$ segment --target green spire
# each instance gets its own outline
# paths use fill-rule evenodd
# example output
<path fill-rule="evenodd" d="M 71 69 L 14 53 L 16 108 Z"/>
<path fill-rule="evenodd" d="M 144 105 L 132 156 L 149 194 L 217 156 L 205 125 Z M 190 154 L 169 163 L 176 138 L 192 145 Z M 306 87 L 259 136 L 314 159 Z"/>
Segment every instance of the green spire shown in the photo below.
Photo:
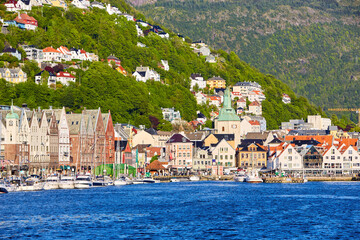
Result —
<path fill-rule="evenodd" d="M 232 108 L 231 103 L 230 89 L 228 88 L 227 87 L 224 93 L 223 107 L 221 109 L 219 113 L 218 120 L 219 121 L 240 121 L 240 120 L 239 116 L 237 116 L 234 109 Z"/>
<path fill-rule="evenodd" d="M 14 113 L 13 108 L 13 101 L 12 99 L 11 112 L 10 114 L 9 112 L 6 116 L 6 119 L 19 119 L 19 118 L 18 114 Z"/>

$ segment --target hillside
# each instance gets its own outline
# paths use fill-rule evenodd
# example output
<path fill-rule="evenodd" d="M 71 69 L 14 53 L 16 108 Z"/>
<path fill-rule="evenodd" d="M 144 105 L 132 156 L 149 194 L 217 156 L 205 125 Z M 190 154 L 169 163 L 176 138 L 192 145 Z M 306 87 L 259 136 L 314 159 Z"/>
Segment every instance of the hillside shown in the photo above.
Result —
<path fill-rule="evenodd" d="M 239 81 L 256 81 L 263 86 L 267 98 L 263 103 L 263 112 L 270 129 L 278 128 L 281 122 L 294 118 L 305 118 L 309 114 L 314 114 L 319 111 L 303 97 L 298 97 L 283 83 L 270 75 L 265 75 L 239 59 L 235 53 L 227 53 L 221 50 L 216 52 L 221 60 L 215 64 L 206 63 L 204 59 L 195 54 L 188 44 L 171 32 L 169 40 L 165 39 L 153 34 L 143 37 L 137 36 L 134 22 L 128 20 L 124 17 L 107 14 L 105 10 L 95 8 L 89 11 L 84 11 L 71 7 L 67 11 L 57 8 L 44 6 L 42 9 L 34 7 L 30 13 L 38 22 L 38 29 L 34 31 L 26 31 L 13 27 L 9 27 L 9 34 L 0 34 L 1 49 L 7 44 L 17 48 L 22 44 L 32 44 L 42 48 L 50 46 L 57 47 L 63 45 L 80 48 L 98 54 L 100 59 L 105 59 L 111 54 L 121 59 L 121 64 L 129 73 L 134 72 L 136 67 L 141 65 L 153 68 L 160 74 L 163 83 L 151 81 L 145 83 L 136 81 L 133 77 L 125 76 L 113 69 L 106 62 L 81 62 L 82 69 L 69 68 L 68 71 L 76 72 L 76 83 L 69 86 L 57 85 L 56 89 L 49 88 L 45 85 L 38 85 L 34 83 L 34 76 L 40 69 L 31 61 L 24 60 L 11 64 L 16 65 L 24 63 L 23 69 L 31 76 L 27 82 L 14 85 L 3 80 L 0 81 L 0 102 L 8 105 L 13 98 L 15 104 L 20 105 L 25 102 L 32 108 L 53 106 L 58 107 L 65 106 L 70 111 L 78 112 L 85 108 L 96 108 L 101 107 L 104 111 L 111 110 L 114 122 L 129 122 L 136 125 L 143 124 L 150 126 L 149 114 L 162 120 L 161 107 L 174 107 L 181 112 L 182 117 L 188 121 L 193 120 L 196 115 L 196 110 L 200 109 L 209 117 L 209 108 L 205 106 L 198 106 L 194 97 L 189 90 L 189 78 L 191 73 L 201 73 L 205 79 L 214 76 L 221 76 L 231 85 Z M 123 2 L 115 1 L 114 3 L 120 10 L 141 16 L 140 14 Z M 169 60 L 170 71 L 165 71 L 157 66 L 161 59 Z M 290 95 L 293 103 L 286 105 L 280 101 L 283 93 Z M 5 20 L 13 19 L 16 15 L 7 13 L 2 10 L 0 14 Z M 148 47 L 137 47 L 138 42 L 144 43 Z M 161 121 L 160 127 L 169 125 Z M 1 65 L 8 63 L 2 59 Z"/>
<path fill-rule="evenodd" d="M 360 100 L 356 97 L 360 91 L 360 65 L 359 61 L 360 53 L 360 1 L 322 0 L 267 1 L 263 0 L 227 0 L 219 1 L 197 0 L 175 1 L 169 0 L 145 1 L 129 0 L 134 4 L 147 16 L 178 32 L 185 34 L 195 40 L 203 40 L 216 48 L 221 48 L 227 51 L 235 51 L 239 58 L 266 73 L 271 74 L 290 86 L 298 94 L 304 96 L 314 103 L 324 108 L 337 107 L 360 107 Z"/>

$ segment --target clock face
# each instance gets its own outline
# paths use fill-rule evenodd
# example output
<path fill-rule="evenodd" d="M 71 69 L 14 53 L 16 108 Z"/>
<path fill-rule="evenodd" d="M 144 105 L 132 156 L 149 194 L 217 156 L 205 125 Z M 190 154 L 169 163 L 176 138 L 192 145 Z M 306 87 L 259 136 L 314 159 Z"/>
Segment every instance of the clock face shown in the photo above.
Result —
<path fill-rule="evenodd" d="M 235 125 L 234 123 L 232 126 L 233 129 L 236 129 L 237 127 L 236 123 Z"/>

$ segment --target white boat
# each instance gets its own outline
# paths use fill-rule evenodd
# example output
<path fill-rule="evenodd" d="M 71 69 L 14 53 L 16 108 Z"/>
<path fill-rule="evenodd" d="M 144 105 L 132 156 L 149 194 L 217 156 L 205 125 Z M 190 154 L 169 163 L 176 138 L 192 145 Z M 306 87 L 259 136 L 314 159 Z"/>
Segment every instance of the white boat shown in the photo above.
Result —
<path fill-rule="evenodd" d="M 75 177 L 73 176 L 61 176 L 61 178 L 59 182 L 59 188 L 62 189 L 74 189 L 74 185 Z"/>
<path fill-rule="evenodd" d="M 0 182 L 0 194 L 7 193 L 8 193 L 8 191 L 6 187 L 4 182 Z"/>
<path fill-rule="evenodd" d="M 145 178 L 143 179 L 139 178 L 132 181 L 133 184 L 146 184 L 155 183 L 156 181 L 154 179 L 150 178 Z"/>
<path fill-rule="evenodd" d="M 173 178 L 169 180 L 172 182 L 186 182 L 191 181 L 187 178 Z"/>
<path fill-rule="evenodd" d="M 45 180 L 44 189 L 45 190 L 58 189 L 59 187 L 59 177 L 56 175 L 52 175 L 50 176 Z"/>
<path fill-rule="evenodd" d="M 234 181 L 237 182 L 244 182 L 246 177 L 245 172 L 242 171 L 240 172 L 234 176 Z"/>
<path fill-rule="evenodd" d="M 92 185 L 93 183 L 93 187 L 103 187 L 108 186 L 108 182 L 105 180 L 104 176 L 97 176 L 93 181 Z"/>
<path fill-rule="evenodd" d="M 38 178 L 32 177 L 27 179 L 26 179 L 24 184 L 19 187 L 19 190 L 22 191 L 39 191 L 43 190 L 43 186 L 44 184 L 40 182 Z"/>
<path fill-rule="evenodd" d="M 87 189 L 91 187 L 92 186 L 92 182 L 90 176 L 88 175 L 79 175 L 74 182 L 74 188 L 77 189 Z"/>
<path fill-rule="evenodd" d="M 200 181 L 200 177 L 196 175 L 194 175 L 190 177 L 189 180 L 192 181 Z"/>
<path fill-rule="evenodd" d="M 252 175 L 249 175 L 245 177 L 245 182 L 250 183 L 262 183 L 263 181 L 260 177 Z"/>
<path fill-rule="evenodd" d="M 119 186 L 133 184 L 133 182 L 129 179 L 125 177 L 121 177 L 121 178 L 115 180 L 114 182 L 114 186 Z"/>

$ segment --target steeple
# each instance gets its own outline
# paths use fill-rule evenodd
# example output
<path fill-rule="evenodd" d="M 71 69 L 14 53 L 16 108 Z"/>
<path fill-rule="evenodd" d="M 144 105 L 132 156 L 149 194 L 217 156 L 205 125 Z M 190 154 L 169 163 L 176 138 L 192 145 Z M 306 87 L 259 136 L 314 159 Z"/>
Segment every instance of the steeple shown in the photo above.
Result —
<path fill-rule="evenodd" d="M 229 87 L 225 89 L 224 95 L 223 106 L 219 112 L 218 121 L 240 121 L 240 120 L 239 116 L 236 115 L 235 111 L 232 107 L 231 102 L 230 90 Z"/>
<path fill-rule="evenodd" d="M 14 113 L 13 108 L 13 101 L 12 99 L 11 112 L 6 115 L 6 119 L 19 119 L 19 117 L 17 113 Z"/>

